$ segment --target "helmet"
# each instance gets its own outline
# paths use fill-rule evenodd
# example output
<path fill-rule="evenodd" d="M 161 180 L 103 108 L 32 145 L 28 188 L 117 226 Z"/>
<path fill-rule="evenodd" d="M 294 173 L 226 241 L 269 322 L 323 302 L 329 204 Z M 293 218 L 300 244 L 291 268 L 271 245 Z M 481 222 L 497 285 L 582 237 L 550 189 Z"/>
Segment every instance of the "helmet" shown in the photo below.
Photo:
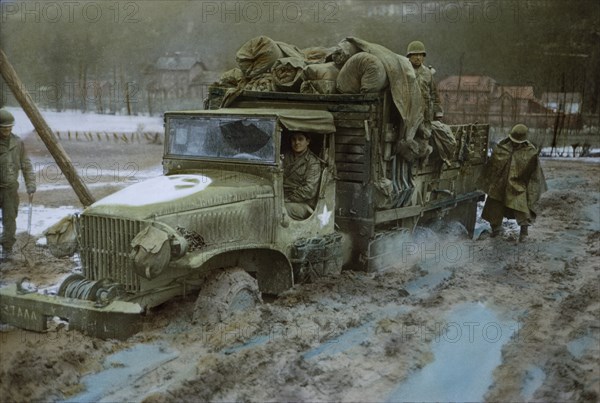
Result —
<path fill-rule="evenodd" d="M 426 51 L 425 46 L 422 41 L 413 41 L 408 45 L 407 50 L 407 57 L 411 55 L 412 54 L 416 54 L 421 53 L 426 55 Z"/>
<path fill-rule="evenodd" d="M 12 114 L 5 109 L 3 108 L 1 109 L 0 110 L 0 127 L 10 127 L 14 125 L 15 120 Z"/>
<path fill-rule="evenodd" d="M 513 142 L 520 143 L 527 141 L 527 138 L 526 138 L 528 130 L 527 126 L 523 124 L 516 124 L 511 130 L 509 136 L 509 137 Z"/>

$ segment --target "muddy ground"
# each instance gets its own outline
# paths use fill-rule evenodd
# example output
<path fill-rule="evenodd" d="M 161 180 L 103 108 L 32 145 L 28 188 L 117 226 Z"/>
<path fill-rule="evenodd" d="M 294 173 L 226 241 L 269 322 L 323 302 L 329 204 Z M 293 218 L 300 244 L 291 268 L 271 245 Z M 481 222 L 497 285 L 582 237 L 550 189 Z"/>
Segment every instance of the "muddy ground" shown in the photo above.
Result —
<path fill-rule="evenodd" d="M 600 217 L 600 164 L 598 160 L 542 160 L 549 187 L 541 200 L 540 214 L 526 243 L 517 244 L 515 222 L 505 221 L 505 235 L 490 239 L 485 232 L 476 240 L 468 239 L 460 225 L 439 223 L 432 228 L 418 227 L 412 242 L 397 246 L 404 251 L 396 268 L 376 273 L 343 272 L 338 276 L 300 285 L 248 312 L 209 328 L 191 322 L 194 297 L 173 301 L 149 313 L 144 319 L 144 330 L 125 341 L 94 339 L 68 329 L 68 324 L 55 320 L 44 335 L 2 326 L 0 334 L 0 401 L 64 400 L 81 401 L 448 401 L 598 401 L 600 397 Z M 137 177 L 159 173 L 160 145 L 143 143 L 94 145 L 74 142 L 64 144 L 72 159 L 81 164 L 97 163 L 103 172 L 89 188 L 96 197 L 108 194 L 132 180 L 127 171 L 115 180 L 114 167 L 135 167 Z M 49 287 L 78 268 L 77 258 L 56 259 L 24 233 L 19 235 L 19 251 L 13 261 L 0 266 L 2 284 L 14 282 L 26 274 L 37 287 Z M 67 189 L 57 191 L 61 178 L 46 176 L 33 202 L 37 206 L 80 206 L 74 194 Z M 28 142 L 35 162 L 51 165 L 39 144 Z M 485 222 L 478 222 L 478 232 L 486 228 Z"/>

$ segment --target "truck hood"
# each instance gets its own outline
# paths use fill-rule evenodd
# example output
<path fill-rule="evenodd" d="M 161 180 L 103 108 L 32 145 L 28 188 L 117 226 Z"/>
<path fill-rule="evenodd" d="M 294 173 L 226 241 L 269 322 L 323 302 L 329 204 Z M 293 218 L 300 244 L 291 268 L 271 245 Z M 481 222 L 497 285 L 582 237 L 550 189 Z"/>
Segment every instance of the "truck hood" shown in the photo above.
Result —
<path fill-rule="evenodd" d="M 246 173 L 208 170 L 198 174 L 180 174 L 158 177 L 137 183 L 114 193 L 94 203 L 85 210 L 84 214 L 112 216 L 141 220 L 195 209 L 239 202 L 258 198 L 273 197 L 272 185 L 266 179 Z"/>

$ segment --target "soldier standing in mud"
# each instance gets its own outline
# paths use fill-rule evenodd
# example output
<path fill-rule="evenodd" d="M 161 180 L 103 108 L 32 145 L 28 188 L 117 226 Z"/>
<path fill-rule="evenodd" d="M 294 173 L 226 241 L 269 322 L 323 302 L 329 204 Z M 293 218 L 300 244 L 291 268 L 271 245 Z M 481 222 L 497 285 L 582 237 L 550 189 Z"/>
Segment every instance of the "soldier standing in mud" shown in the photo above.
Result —
<path fill-rule="evenodd" d="M 35 176 L 32 164 L 26 153 L 24 145 L 21 139 L 12 133 L 12 129 L 14 125 L 14 118 L 12 114 L 3 108 L 0 111 L 0 205 L 2 212 L 2 222 L 3 230 L 1 238 L 2 253 L 0 257 L 0 261 L 10 260 L 13 246 L 16 241 L 15 235 L 19 201 L 18 190 L 19 184 L 18 179 L 19 171 L 22 171 L 26 186 L 26 190 L 30 199 L 36 190 Z"/>
<path fill-rule="evenodd" d="M 543 172 L 539 160 L 537 148 L 527 140 L 528 128 L 523 124 L 517 124 L 512 128 L 508 137 L 499 142 L 494 149 L 483 174 L 483 189 L 487 194 L 487 199 L 481 217 L 491 223 L 492 231 L 491 236 L 495 237 L 502 232 L 502 218 L 516 219 L 520 227 L 519 242 L 523 242 L 528 235 L 528 226 L 532 224 L 536 215 L 533 207 L 547 188 Z"/>
<path fill-rule="evenodd" d="M 321 168 L 320 162 L 318 158 L 308 147 L 310 143 L 310 134 L 301 132 L 293 132 L 290 138 L 291 152 L 285 155 L 283 161 L 284 178 L 283 182 L 285 205 L 289 215 L 295 219 L 303 219 L 309 217 L 312 213 L 317 194 Z"/>

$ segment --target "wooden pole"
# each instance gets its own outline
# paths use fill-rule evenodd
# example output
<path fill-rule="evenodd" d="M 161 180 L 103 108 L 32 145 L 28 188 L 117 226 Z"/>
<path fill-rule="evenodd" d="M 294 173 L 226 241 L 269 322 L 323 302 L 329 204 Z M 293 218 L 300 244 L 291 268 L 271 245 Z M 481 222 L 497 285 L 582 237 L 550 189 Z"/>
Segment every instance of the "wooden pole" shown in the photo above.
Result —
<path fill-rule="evenodd" d="M 77 173 L 71 161 L 54 134 L 42 116 L 30 95 L 20 80 L 4 52 L 0 48 L 0 73 L 30 120 L 39 136 L 44 143 L 68 181 L 84 207 L 92 204 L 95 200 L 82 180 Z"/>

